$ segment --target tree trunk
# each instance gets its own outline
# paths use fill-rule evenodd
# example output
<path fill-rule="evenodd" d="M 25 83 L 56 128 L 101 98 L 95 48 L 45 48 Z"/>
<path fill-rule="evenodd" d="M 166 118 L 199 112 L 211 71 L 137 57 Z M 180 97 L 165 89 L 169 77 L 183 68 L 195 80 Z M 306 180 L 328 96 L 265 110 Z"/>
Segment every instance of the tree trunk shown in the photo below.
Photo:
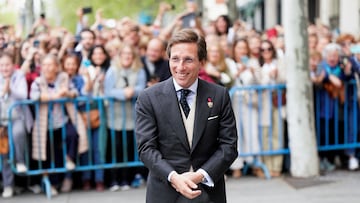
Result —
<path fill-rule="evenodd" d="M 284 0 L 283 17 L 285 38 L 287 73 L 287 115 L 289 138 L 289 145 L 291 153 L 291 174 L 295 177 L 309 177 L 319 175 L 319 166 L 316 142 L 314 117 L 313 94 L 312 84 L 310 80 L 308 65 L 308 43 L 307 24 L 308 20 L 306 10 L 307 0 Z"/>
<path fill-rule="evenodd" d="M 34 8 L 34 4 L 33 0 L 26 0 L 25 5 L 25 34 L 28 35 L 31 30 L 32 27 L 34 22 L 34 11 L 33 6 Z"/>

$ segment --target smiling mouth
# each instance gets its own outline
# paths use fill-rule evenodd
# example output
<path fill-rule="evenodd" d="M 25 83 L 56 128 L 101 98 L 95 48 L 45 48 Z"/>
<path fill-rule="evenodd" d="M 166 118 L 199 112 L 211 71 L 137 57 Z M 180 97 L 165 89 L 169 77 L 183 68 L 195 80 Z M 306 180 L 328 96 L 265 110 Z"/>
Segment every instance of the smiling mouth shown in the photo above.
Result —
<path fill-rule="evenodd" d="M 189 74 L 186 73 L 177 73 L 179 77 L 185 77 Z"/>

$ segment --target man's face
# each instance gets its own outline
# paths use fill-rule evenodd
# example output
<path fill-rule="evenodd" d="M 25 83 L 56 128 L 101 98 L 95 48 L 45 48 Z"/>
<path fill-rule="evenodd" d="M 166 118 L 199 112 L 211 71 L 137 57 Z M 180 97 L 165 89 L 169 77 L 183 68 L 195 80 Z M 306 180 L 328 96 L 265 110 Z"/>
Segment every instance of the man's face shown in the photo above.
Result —
<path fill-rule="evenodd" d="M 159 60 L 163 57 L 164 51 L 164 50 L 160 41 L 156 40 L 153 40 L 149 42 L 146 52 L 146 56 L 150 62 L 155 62 Z"/>
<path fill-rule="evenodd" d="M 200 67 L 204 65 L 204 61 L 199 61 L 198 54 L 198 49 L 196 43 L 179 43 L 173 45 L 170 50 L 170 57 L 169 61 L 170 69 L 172 75 L 175 80 L 181 87 L 186 88 L 190 87 L 195 81 L 198 77 Z"/>
<path fill-rule="evenodd" d="M 92 34 L 93 33 L 88 32 L 85 32 L 81 33 L 81 43 L 84 49 L 88 51 L 89 51 L 92 46 L 94 46 L 95 40 Z"/>

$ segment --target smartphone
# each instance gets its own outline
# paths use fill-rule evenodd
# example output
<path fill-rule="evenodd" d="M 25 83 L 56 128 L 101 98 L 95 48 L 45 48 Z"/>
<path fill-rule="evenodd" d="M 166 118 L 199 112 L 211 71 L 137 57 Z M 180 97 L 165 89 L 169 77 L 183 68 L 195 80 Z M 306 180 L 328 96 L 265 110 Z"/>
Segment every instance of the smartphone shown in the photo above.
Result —
<path fill-rule="evenodd" d="M 195 23 L 196 14 L 193 12 L 194 13 L 190 13 L 182 17 L 182 27 L 185 28 L 194 27 Z"/>
<path fill-rule="evenodd" d="M 38 40 L 34 40 L 33 43 L 33 47 L 38 48 L 40 44 L 40 41 Z"/>
<path fill-rule="evenodd" d="M 92 7 L 83 7 L 82 10 L 83 14 L 93 13 L 92 12 Z"/>

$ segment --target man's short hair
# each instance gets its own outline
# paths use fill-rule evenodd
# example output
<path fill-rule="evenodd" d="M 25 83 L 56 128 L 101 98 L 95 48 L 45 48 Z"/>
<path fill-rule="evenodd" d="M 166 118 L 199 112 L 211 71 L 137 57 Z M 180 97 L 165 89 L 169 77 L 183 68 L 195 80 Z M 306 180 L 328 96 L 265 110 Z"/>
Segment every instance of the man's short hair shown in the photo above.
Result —
<path fill-rule="evenodd" d="M 96 35 L 94 31 L 88 28 L 85 28 L 81 30 L 80 35 L 80 37 L 82 33 L 87 32 L 91 33 L 91 34 L 93 37 L 94 40 L 96 37 Z"/>
<path fill-rule="evenodd" d="M 175 33 L 174 34 L 169 41 L 167 47 L 167 54 L 170 59 L 171 55 L 171 49 L 173 45 L 180 43 L 195 43 L 197 44 L 198 52 L 198 59 L 201 61 L 206 60 L 207 56 L 207 51 L 205 39 L 197 33 L 191 29 L 189 28 L 185 28 L 187 29 L 183 29 Z"/>

